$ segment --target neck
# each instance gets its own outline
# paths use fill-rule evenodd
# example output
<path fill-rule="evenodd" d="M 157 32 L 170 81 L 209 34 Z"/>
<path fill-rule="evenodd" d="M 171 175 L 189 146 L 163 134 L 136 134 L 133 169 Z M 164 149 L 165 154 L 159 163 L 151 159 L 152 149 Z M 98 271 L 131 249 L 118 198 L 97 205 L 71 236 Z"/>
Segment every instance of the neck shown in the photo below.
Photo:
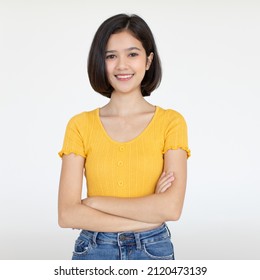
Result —
<path fill-rule="evenodd" d="M 141 112 L 145 110 L 151 110 L 152 105 L 147 102 L 144 98 L 141 93 L 139 94 L 122 94 L 112 93 L 110 101 L 107 105 L 103 107 L 104 112 L 114 115 L 121 116 L 126 116 Z"/>

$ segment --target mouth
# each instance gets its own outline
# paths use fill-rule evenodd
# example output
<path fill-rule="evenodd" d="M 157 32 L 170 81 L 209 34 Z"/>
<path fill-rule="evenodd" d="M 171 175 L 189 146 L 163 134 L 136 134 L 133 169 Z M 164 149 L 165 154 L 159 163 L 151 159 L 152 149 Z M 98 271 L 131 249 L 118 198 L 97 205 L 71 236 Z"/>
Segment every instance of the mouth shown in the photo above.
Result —
<path fill-rule="evenodd" d="M 120 81 L 127 81 L 131 79 L 134 75 L 135 74 L 119 74 L 114 76 Z"/>

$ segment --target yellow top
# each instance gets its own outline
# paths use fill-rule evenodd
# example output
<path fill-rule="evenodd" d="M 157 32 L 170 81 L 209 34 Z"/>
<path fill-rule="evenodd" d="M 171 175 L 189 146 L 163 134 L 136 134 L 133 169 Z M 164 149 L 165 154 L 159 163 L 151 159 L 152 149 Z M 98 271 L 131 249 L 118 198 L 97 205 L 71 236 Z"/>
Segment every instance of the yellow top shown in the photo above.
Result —
<path fill-rule="evenodd" d="M 60 155 L 73 153 L 86 158 L 85 165 L 85 173 L 87 184 L 87 190 L 88 196 L 140 197 L 154 193 L 155 187 L 159 177 L 163 169 L 163 154 L 170 149 L 177 149 L 181 148 L 187 152 L 187 158 L 191 155 L 188 147 L 186 122 L 182 116 L 177 112 L 171 109 L 165 110 L 157 106 L 154 115 L 148 126 L 144 129 L 142 133 L 132 140 L 127 142 L 118 142 L 113 140 L 106 132 L 101 122 L 99 115 L 99 108 L 89 112 L 84 112 L 71 118 L 67 126 L 62 150 L 58 153 Z"/>

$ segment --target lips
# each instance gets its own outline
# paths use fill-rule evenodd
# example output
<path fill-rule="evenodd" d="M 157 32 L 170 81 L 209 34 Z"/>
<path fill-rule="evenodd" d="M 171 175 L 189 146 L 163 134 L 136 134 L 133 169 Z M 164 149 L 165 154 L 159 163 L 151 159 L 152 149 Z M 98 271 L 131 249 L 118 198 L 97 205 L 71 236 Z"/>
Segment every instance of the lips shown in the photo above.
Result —
<path fill-rule="evenodd" d="M 133 74 L 119 74 L 114 76 L 116 77 L 116 78 L 121 81 L 125 81 L 130 80 L 133 76 Z"/>

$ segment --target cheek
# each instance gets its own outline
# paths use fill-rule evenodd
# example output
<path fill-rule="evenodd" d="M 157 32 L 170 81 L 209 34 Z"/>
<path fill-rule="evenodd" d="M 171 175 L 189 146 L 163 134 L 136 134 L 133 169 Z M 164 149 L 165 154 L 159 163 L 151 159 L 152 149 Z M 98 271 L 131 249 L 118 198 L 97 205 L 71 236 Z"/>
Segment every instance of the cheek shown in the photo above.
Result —
<path fill-rule="evenodd" d="M 146 72 L 146 65 L 144 64 L 139 64 L 136 69 L 138 69 L 138 73 L 142 76 L 144 76 Z"/>
<path fill-rule="evenodd" d="M 135 66 L 137 70 L 138 69 L 140 71 L 145 71 L 146 69 L 147 64 L 146 60 L 140 60 L 142 61 L 138 61 Z"/>
<path fill-rule="evenodd" d="M 109 82 L 110 83 L 111 83 L 113 79 L 112 80 L 113 76 L 113 68 L 111 64 L 112 63 L 106 63 L 105 66 L 106 76 Z"/>

